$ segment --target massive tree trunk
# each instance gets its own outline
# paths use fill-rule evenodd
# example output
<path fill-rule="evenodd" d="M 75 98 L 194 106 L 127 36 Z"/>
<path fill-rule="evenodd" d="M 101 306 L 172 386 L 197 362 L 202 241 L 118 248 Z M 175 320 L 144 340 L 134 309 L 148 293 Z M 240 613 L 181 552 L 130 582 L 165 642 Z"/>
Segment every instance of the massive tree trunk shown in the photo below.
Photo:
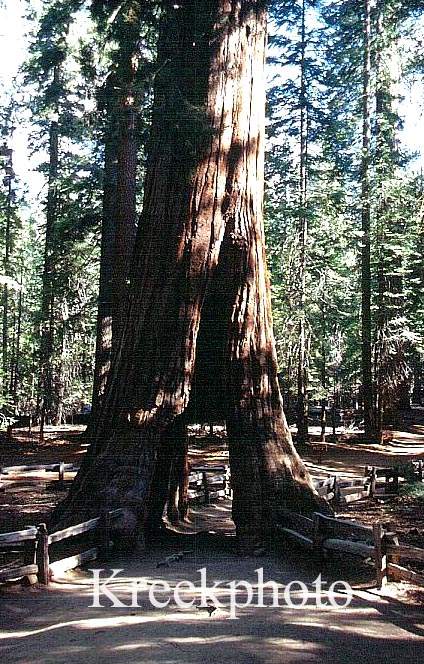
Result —
<path fill-rule="evenodd" d="M 167 3 L 162 23 L 150 150 L 143 208 L 132 265 L 129 310 L 89 452 L 69 496 L 56 513 L 56 520 L 68 520 L 97 513 L 101 506 L 124 507 L 123 532 L 137 536 L 147 523 L 158 526 L 169 493 L 173 462 L 181 454 L 183 422 L 190 408 L 199 415 L 211 404 L 227 422 L 234 493 L 233 515 L 239 537 L 249 548 L 271 532 L 280 503 L 305 512 L 325 506 L 314 491 L 306 469 L 294 449 L 284 416 L 278 383 L 264 247 L 262 207 L 263 189 L 264 73 L 266 11 L 264 2 L 245 0 L 184 1 Z"/>
<path fill-rule="evenodd" d="M 104 138 L 104 161 L 103 204 L 99 288 L 95 361 L 90 429 L 98 413 L 105 391 L 110 366 L 112 350 L 112 283 L 115 249 L 116 203 L 118 147 L 118 127 L 116 94 L 115 90 L 117 82 L 115 77 L 110 73 L 104 87 L 104 104 L 107 115 L 105 123 Z"/>

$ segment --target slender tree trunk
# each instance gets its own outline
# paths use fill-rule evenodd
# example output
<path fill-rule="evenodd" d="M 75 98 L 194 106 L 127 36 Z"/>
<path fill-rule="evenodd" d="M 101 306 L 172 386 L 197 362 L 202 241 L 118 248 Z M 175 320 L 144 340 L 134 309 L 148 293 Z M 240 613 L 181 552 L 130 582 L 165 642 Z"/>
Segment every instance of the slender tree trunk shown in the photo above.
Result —
<path fill-rule="evenodd" d="M 264 250 L 262 207 L 263 189 L 264 73 L 266 9 L 263 2 L 234 0 L 186 1 L 178 3 L 167 2 L 161 29 L 150 152 L 147 170 L 144 201 L 131 274 L 129 309 L 90 449 L 67 499 L 54 514 L 57 522 L 97 513 L 101 506 L 123 507 L 124 515 L 116 527 L 140 540 L 146 523 L 158 528 L 169 494 L 172 465 L 182 446 L 173 442 L 190 403 L 195 372 L 204 366 L 197 347 L 207 351 L 211 367 L 220 366 L 223 371 L 211 371 L 211 390 L 220 392 L 221 415 L 227 420 L 234 494 L 233 516 L 243 547 L 250 549 L 270 534 L 278 516 L 278 506 L 283 504 L 307 512 L 326 506 L 313 489 L 307 470 L 295 451 L 283 413 L 277 369 Z M 211 332 L 207 311 L 215 310 L 217 323 Z M 199 342 L 208 335 L 208 344 Z"/>
<path fill-rule="evenodd" d="M 306 319 L 306 279 L 307 257 L 308 226 L 307 211 L 307 169 L 308 147 L 308 122 L 305 65 L 306 51 L 306 0 L 302 1 L 301 33 L 300 112 L 300 157 L 299 180 L 299 226 L 298 231 L 300 251 L 299 262 L 299 347 L 297 389 L 298 401 L 297 408 L 298 412 L 297 429 L 297 442 L 302 444 L 308 442 L 308 395 L 307 391 L 308 377 L 307 365 L 308 361 Z"/>
<path fill-rule="evenodd" d="M 107 113 L 105 137 L 105 172 L 103 202 L 102 242 L 101 255 L 98 317 L 97 324 L 96 355 L 91 418 L 87 436 L 91 433 L 104 393 L 112 355 L 117 349 L 125 320 L 128 297 L 129 270 L 136 234 L 136 182 L 137 160 L 137 129 L 138 115 L 136 97 L 139 36 L 137 31 L 143 13 L 140 3 L 133 3 L 126 13 L 127 29 L 125 39 L 119 46 L 119 55 L 116 74 L 110 74 L 105 87 L 105 104 Z"/>
<path fill-rule="evenodd" d="M 326 353 L 327 333 L 326 308 L 326 303 L 325 299 L 326 293 L 326 280 L 324 274 L 323 281 L 323 289 L 321 310 L 322 318 L 321 343 L 321 353 L 322 357 L 321 372 L 321 383 L 324 394 L 321 400 L 321 434 L 320 438 L 321 442 L 325 442 L 326 438 L 326 424 L 327 414 L 326 409 L 328 404 L 327 397 L 327 357 Z"/>
<path fill-rule="evenodd" d="M 363 68 L 363 97 L 361 179 L 361 208 L 362 230 L 361 271 L 361 337 L 363 400 L 365 437 L 373 439 L 375 435 L 372 361 L 372 330 L 371 307 L 371 294 L 372 290 L 371 279 L 371 210 L 370 161 L 371 137 L 371 92 L 370 85 L 371 63 L 371 11 L 370 0 L 364 0 L 364 45 Z"/>
<path fill-rule="evenodd" d="M 376 151 L 375 166 L 377 261 L 377 275 L 378 289 L 376 302 L 377 306 L 375 357 L 375 425 L 377 438 L 381 440 L 387 417 L 393 417 L 399 395 L 397 387 L 405 384 L 405 369 L 404 344 L 402 334 L 397 334 L 398 326 L 394 321 L 403 315 L 405 305 L 403 292 L 402 257 L 397 250 L 393 251 L 391 243 L 396 236 L 400 239 L 404 230 L 397 220 L 396 204 L 386 192 L 395 175 L 395 171 L 398 160 L 397 154 L 396 127 L 398 116 L 396 112 L 396 66 L 399 60 L 396 42 L 393 38 L 389 48 L 384 42 L 388 31 L 395 28 L 395 17 L 391 16 L 389 8 L 384 3 L 378 3 L 376 11 L 376 44 L 374 62 L 376 83 L 375 102 L 376 109 L 375 120 Z"/>
<path fill-rule="evenodd" d="M 137 116 L 135 105 L 135 81 L 136 71 L 132 58 L 127 64 L 126 75 L 121 83 L 123 90 L 119 119 L 119 132 L 117 170 L 115 240 L 112 283 L 112 346 L 113 352 L 117 348 L 122 332 L 126 314 L 126 308 L 128 297 L 128 286 L 129 270 L 136 234 L 136 180 L 137 158 L 137 138 L 136 134 Z"/>
<path fill-rule="evenodd" d="M 13 332 L 12 341 L 10 349 L 10 358 L 9 362 L 10 366 L 9 379 L 8 391 L 10 396 L 14 403 L 14 412 L 16 413 L 17 405 L 14 396 L 15 373 L 16 367 L 17 341 L 18 314 L 14 312 L 13 315 L 12 326 Z"/>
<path fill-rule="evenodd" d="M 3 395 L 7 397 L 9 385 L 8 383 L 9 363 L 9 290 L 7 282 L 3 285 L 3 308 L 2 331 L 2 347 Z M 7 191 L 6 216 L 5 243 L 5 249 L 3 265 L 4 273 L 6 277 L 10 276 L 11 233 L 12 197 L 12 177 L 13 171 L 11 159 L 6 167 Z"/>
<path fill-rule="evenodd" d="M 66 422 L 65 404 L 66 384 L 67 343 L 67 331 L 66 326 L 68 317 L 66 301 L 62 303 L 63 309 L 60 330 L 58 333 L 58 343 L 60 343 L 60 354 L 59 354 L 55 380 L 55 399 L 54 420 L 54 424 L 60 425 Z"/>
<path fill-rule="evenodd" d="M 11 391 L 14 402 L 17 406 L 17 399 L 20 375 L 21 353 L 21 336 L 22 326 L 23 304 L 23 266 L 21 266 L 20 283 L 20 287 L 18 299 L 18 313 L 16 334 L 15 353 L 13 373 L 13 379 L 11 387 Z"/>
<path fill-rule="evenodd" d="M 44 258 L 42 285 L 41 322 L 39 384 L 40 441 L 43 440 L 45 422 L 52 415 L 54 394 L 52 360 L 53 356 L 54 316 L 54 278 L 56 234 L 55 226 L 57 219 L 58 197 L 59 139 L 59 126 L 58 119 L 54 118 L 50 123 L 49 142 L 49 167 Z M 57 65 L 53 71 L 53 84 L 59 85 L 60 77 L 60 69 Z"/>

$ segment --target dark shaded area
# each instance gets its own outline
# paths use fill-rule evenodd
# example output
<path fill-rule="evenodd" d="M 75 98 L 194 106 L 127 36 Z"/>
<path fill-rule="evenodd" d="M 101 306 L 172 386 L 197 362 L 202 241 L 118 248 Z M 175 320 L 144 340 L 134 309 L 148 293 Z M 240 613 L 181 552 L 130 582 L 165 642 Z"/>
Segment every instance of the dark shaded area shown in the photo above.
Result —
<path fill-rule="evenodd" d="M 214 422 L 225 420 L 227 403 L 225 392 L 224 349 L 225 351 L 228 326 L 228 300 L 221 288 L 221 280 L 216 272 L 204 303 L 196 348 L 196 360 L 194 376 L 186 416 L 188 422 L 196 423 L 201 422 Z"/>

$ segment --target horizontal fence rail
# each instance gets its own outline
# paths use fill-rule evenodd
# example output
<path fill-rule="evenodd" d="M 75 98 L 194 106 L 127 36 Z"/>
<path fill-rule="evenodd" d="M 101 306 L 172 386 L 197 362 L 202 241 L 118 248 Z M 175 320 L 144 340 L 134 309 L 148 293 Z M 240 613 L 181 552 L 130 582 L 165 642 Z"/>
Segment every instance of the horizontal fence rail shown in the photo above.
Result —
<path fill-rule="evenodd" d="M 214 498 L 223 497 L 232 498 L 230 470 L 229 465 L 199 466 L 191 466 L 189 477 L 189 483 L 188 494 L 189 500 L 208 503 Z"/>
<path fill-rule="evenodd" d="M 63 462 L 49 464 L 16 465 L 0 467 L 0 491 L 5 491 L 9 483 L 13 483 L 20 479 L 14 477 L 12 475 L 30 473 L 35 473 L 43 471 L 47 473 L 58 473 L 58 479 L 54 481 L 64 485 L 65 485 L 65 473 L 75 473 L 80 469 L 71 463 L 67 464 Z M 35 482 L 39 482 L 40 478 L 34 478 L 30 475 L 29 479 L 34 479 Z"/>
<path fill-rule="evenodd" d="M 48 585 L 51 577 L 97 558 L 100 553 L 104 555 L 108 553 L 110 542 L 110 527 L 114 520 L 121 515 L 122 511 L 119 509 L 111 511 L 105 511 L 98 517 L 56 532 L 49 535 L 45 524 L 40 524 L 17 532 L 0 534 L 0 551 L 8 551 L 12 549 L 24 557 L 24 565 L 12 563 L 5 567 L 0 567 L 0 582 L 25 578 L 31 583 L 39 582 Z M 58 542 L 90 531 L 96 531 L 97 546 L 57 561 L 50 563 L 51 546 Z"/>
<path fill-rule="evenodd" d="M 379 522 L 369 526 L 352 521 L 330 517 L 315 512 L 312 519 L 282 508 L 281 515 L 286 525 L 277 525 L 278 531 L 304 548 L 313 551 L 320 557 L 327 551 L 332 551 L 349 554 L 372 559 L 375 565 L 377 586 L 382 587 L 388 578 L 408 580 L 424 586 L 424 575 L 399 565 L 400 560 L 417 561 L 424 564 L 424 549 L 403 544 L 399 544 L 398 538 L 395 533 L 385 531 Z"/>
<path fill-rule="evenodd" d="M 381 586 L 389 575 L 396 579 L 403 579 L 424 585 L 424 575 L 399 565 L 402 560 L 424 563 L 424 549 L 399 544 L 396 534 L 385 532 L 379 523 L 368 526 L 351 521 L 330 517 L 315 513 L 312 518 L 286 510 L 281 510 L 284 525 L 277 525 L 279 532 L 306 548 L 321 555 L 326 551 L 346 553 L 372 559 L 375 565 L 377 585 Z M 51 577 L 107 553 L 110 541 L 110 531 L 113 521 L 123 512 L 119 509 L 101 512 L 100 516 L 49 534 L 45 525 L 31 526 L 18 532 L 0 534 L 0 552 L 18 551 L 22 560 L 19 566 L 8 565 L 0 568 L 0 582 L 27 577 L 30 583 L 38 581 L 47 585 Z M 391 493 L 400 486 L 398 469 L 367 467 L 363 478 L 344 478 L 337 475 L 314 480 L 314 486 L 319 494 L 335 504 L 343 504 L 369 496 L 378 495 L 379 483 L 383 482 L 383 491 Z M 215 497 L 232 497 L 230 467 L 226 464 L 192 466 L 189 475 L 189 500 L 208 503 Z M 96 535 L 96 546 L 58 561 L 50 562 L 51 547 L 61 541 L 93 531 Z M 28 466 L 9 466 L 0 468 L 0 474 L 40 471 L 58 473 L 59 481 L 63 481 L 65 472 L 78 471 L 73 465 L 61 462 L 53 464 L 36 464 Z M 414 462 L 417 477 L 422 481 L 423 462 Z"/>

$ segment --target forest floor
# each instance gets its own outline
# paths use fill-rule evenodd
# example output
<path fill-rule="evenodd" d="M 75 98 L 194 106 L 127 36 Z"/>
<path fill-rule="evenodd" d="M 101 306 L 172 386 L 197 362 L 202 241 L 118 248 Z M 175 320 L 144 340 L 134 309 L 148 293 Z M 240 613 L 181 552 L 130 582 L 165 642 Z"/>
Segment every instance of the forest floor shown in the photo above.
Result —
<path fill-rule="evenodd" d="M 406 583 L 389 584 L 382 592 L 373 587 L 373 570 L 354 564 L 353 559 L 333 560 L 322 569 L 301 551 L 286 549 L 282 557 L 281 545 L 261 557 L 241 557 L 236 550 L 230 500 L 221 500 L 215 504 L 192 507 L 190 523 L 139 553 L 116 554 L 106 563 L 92 564 L 88 567 L 105 567 L 103 580 L 110 574 L 109 567 L 122 570 L 107 587 L 126 605 L 113 608 L 110 598 L 103 594 L 100 599 L 101 607 L 93 606 L 93 574 L 87 569 L 77 569 L 55 580 L 47 589 L 41 586 L 25 588 L 17 584 L 0 590 L 0 660 L 26 664 L 95 663 L 99 662 L 148 663 L 207 662 L 244 664 L 294 662 L 352 663 L 372 660 L 377 663 L 400 661 L 416 664 L 421 658 L 424 646 L 424 628 L 423 591 Z M 413 420 L 394 433 L 393 441 L 383 446 L 359 444 L 352 436 L 340 435 L 338 443 L 329 444 L 320 461 L 314 451 L 303 454 L 309 468 L 316 477 L 336 473 L 361 477 L 365 465 L 389 466 L 424 457 L 424 426 Z M 37 445 L 37 432 L 15 431 L 11 440 L 0 439 L 0 465 L 8 465 L 64 462 L 78 465 L 86 449 L 81 427 L 49 428 L 44 445 Z M 0 496 L 0 533 L 44 521 L 52 507 L 65 493 L 46 490 L 46 479 L 35 472 L 32 478 L 17 475 Z M 388 501 L 360 501 L 345 508 L 338 514 L 366 522 L 382 521 L 385 526 L 399 533 L 401 541 L 424 547 L 424 517 L 422 508 L 417 501 L 400 496 Z M 258 568 L 263 568 L 264 580 L 275 580 L 283 588 L 293 580 L 304 582 L 310 593 L 304 606 L 289 606 L 280 592 L 277 606 L 273 606 L 269 592 L 262 607 L 253 599 L 249 606 L 237 609 L 237 620 L 231 620 L 232 580 L 242 579 L 255 586 Z M 224 435 L 218 429 L 213 439 L 201 431 L 193 432 L 190 459 L 192 465 L 227 462 L 228 454 Z M 196 600 L 193 606 L 181 607 L 172 600 L 167 607 L 155 608 L 149 598 L 149 589 L 156 580 L 168 583 L 172 592 L 180 581 L 191 582 L 195 588 Z M 347 608 L 336 609 L 328 604 L 326 592 L 321 606 L 317 604 L 312 584 L 321 571 L 324 589 L 338 578 L 347 581 L 353 586 L 353 600 Z M 216 593 L 223 605 L 211 614 L 199 605 L 199 569 L 207 570 L 207 587 L 220 580 L 222 588 Z M 163 558 L 181 550 L 187 551 L 181 561 L 158 567 Z M 134 607 L 134 579 L 138 580 L 136 603 Z M 300 594 L 293 593 L 293 603 L 301 602 Z M 236 597 L 241 605 L 246 598 L 242 593 Z M 338 593 L 338 603 L 343 603 L 344 595 Z"/>
<path fill-rule="evenodd" d="M 339 432 L 335 443 L 328 442 L 325 452 L 318 453 L 312 449 L 300 452 L 314 478 L 337 474 L 346 477 L 363 477 L 365 466 L 389 467 L 402 466 L 411 460 L 424 459 L 424 409 L 417 409 L 403 416 L 398 430 L 393 431 L 393 440 L 382 445 L 368 445 L 363 443 L 355 433 Z M 13 465 L 51 464 L 62 461 L 79 466 L 88 444 L 83 439 L 84 426 L 61 426 L 57 427 L 47 427 L 43 443 L 39 444 L 37 428 L 30 433 L 25 429 L 15 429 L 11 438 L 0 432 L 0 468 Z M 51 480 L 58 475 L 49 475 L 42 471 L 2 476 L 7 491 L 0 492 L 0 532 L 7 532 L 45 521 L 54 505 L 67 493 Z M 373 500 L 358 501 L 338 510 L 337 515 L 353 519 L 369 524 L 379 520 L 385 529 L 398 533 L 401 542 L 424 548 L 424 500 L 402 495 L 385 499 L 382 495 Z M 225 433 L 221 427 L 215 427 L 213 437 L 199 427 L 191 427 L 190 432 L 190 466 L 198 465 L 228 463 L 228 450 Z M 310 427 L 311 441 L 318 440 L 319 427 Z M 71 474 L 65 474 L 65 478 L 73 478 Z"/>

